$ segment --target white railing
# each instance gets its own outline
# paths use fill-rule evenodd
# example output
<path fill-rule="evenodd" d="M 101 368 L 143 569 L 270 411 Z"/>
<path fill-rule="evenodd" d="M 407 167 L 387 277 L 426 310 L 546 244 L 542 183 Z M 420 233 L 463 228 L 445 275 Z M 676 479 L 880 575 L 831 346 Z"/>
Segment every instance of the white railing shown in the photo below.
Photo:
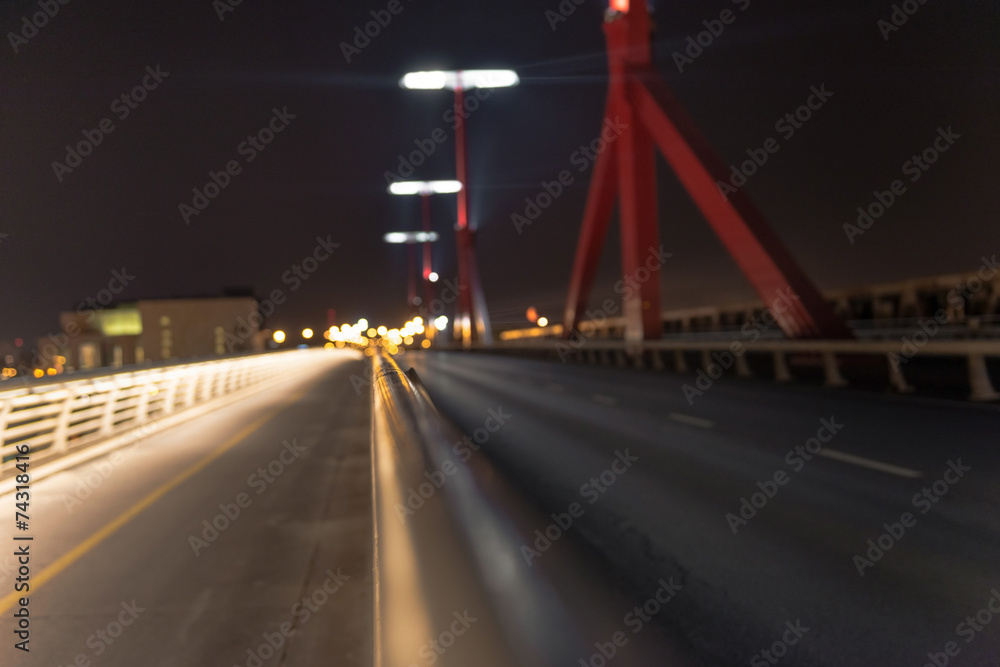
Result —
<path fill-rule="evenodd" d="M 748 377 L 751 373 L 745 354 L 768 354 L 773 357 L 774 379 L 784 382 L 792 379 L 786 357 L 790 355 L 814 355 L 821 359 L 826 386 L 845 387 L 848 383 L 841 373 L 839 357 L 859 356 L 880 357 L 886 360 L 887 383 L 904 394 L 913 391 L 905 376 L 908 349 L 898 341 L 862 340 L 808 340 L 762 339 L 752 342 L 745 340 L 662 340 L 631 342 L 578 334 L 574 339 L 527 339 L 508 341 L 490 346 L 473 345 L 472 349 L 487 351 L 540 352 L 556 355 L 562 361 L 583 361 L 592 363 L 643 366 L 648 365 L 658 370 L 666 368 L 664 353 L 672 353 L 672 365 L 678 372 L 686 372 L 688 368 L 685 352 L 701 353 L 701 364 L 704 370 L 714 363 L 712 353 L 729 353 L 732 357 L 732 367 L 738 376 Z M 913 348 L 912 356 L 955 358 L 966 363 L 971 401 L 1000 401 L 1000 394 L 994 388 L 986 363 L 987 357 L 1000 357 L 1000 339 L 929 340 L 925 338 L 923 344 Z"/>
<path fill-rule="evenodd" d="M 299 351 L 288 351 L 107 374 L 59 382 L 29 383 L 17 389 L 0 389 L 0 477 L 13 469 L 16 445 L 29 445 L 32 464 L 80 449 L 111 436 L 279 376 L 295 372 L 316 362 L 313 355 Z"/>

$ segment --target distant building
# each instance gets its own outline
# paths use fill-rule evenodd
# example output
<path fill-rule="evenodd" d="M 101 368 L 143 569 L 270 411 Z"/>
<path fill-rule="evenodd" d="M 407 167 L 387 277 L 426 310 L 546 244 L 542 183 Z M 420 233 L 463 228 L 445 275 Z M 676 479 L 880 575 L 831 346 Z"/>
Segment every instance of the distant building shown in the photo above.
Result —
<path fill-rule="evenodd" d="M 60 313 L 60 322 L 63 335 L 39 341 L 38 352 L 43 363 L 48 363 L 57 354 L 66 357 L 66 368 L 83 370 L 105 366 L 119 367 L 123 365 L 256 351 L 262 351 L 266 343 L 259 329 L 261 320 L 256 299 L 249 297 L 223 297 L 219 298 L 200 298 L 143 300 L 97 311 L 89 310 Z"/>

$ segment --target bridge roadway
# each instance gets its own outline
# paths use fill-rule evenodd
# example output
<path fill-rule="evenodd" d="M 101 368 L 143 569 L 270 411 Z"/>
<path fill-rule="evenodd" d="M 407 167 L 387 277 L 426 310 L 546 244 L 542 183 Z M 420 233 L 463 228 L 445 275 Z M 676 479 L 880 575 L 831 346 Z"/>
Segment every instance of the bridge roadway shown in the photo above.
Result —
<path fill-rule="evenodd" d="M 671 578 L 684 586 L 652 621 L 658 632 L 678 636 L 705 665 L 769 664 L 764 649 L 782 665 L 922 665 L 953 640 L 961 652 L 953 665 L 1000 665 L 1000 616 L 971 635 L 955 627 L 984 608 L 1000 584 L 998 408 L 733 380 L 717 383 L 689 405 L 681 390 L 689 376 L 448 353 L 417 354 L 399 359 L 404 368 L 413 363 L 435 401 L 481 448 L 540 509 L 562 513 L 575 501 L 584 511 L 553 545 L 533 544 L 538 559 L 571 543 L 594 551 L 628 598 L 640 603 Z M 347 353 L 333 354 L 312 373 L 141 441 L 119 461 L 104 457 L 34 484 L 30 657 L 3 647 L 3 665 L 370 665 L 372 660 L 371 509 L 368 396 L 356 393 L 351 375 L 366 376 L 365 362 Z M 860 577 L 854 558 L 906 511 L 916 522 Z M 964 470 L 924 515 L 911 499 L 960 460 Z M 757 481 L 774 493 L 734 534 L 726 514 L 740 515 L 740 499 L 758 492 Z M 240 516 L 214 536 L 203 526 L 240 499 Z M 827 441 L 813 459 L 786 454 L 819 434 Z M 2 589 L 10 590 L 12 558 L 0 556 Z M 265 633 L 279 647 L 272 656 L 266 646 Z M 300 602 L 305 595 L 313 607 L 307 616 Z M 632 664 L 624 650 L 616 664 Z"/>
<path fill-rule="evenodd" d="M 320 655 L 325 664 L 370 666 L 372 641 L 370 415 L 369 396 L 355 393 L 349 376 L 365 373 L 365 365 L 355 353 L 331 354 L 307 376 L 292 378 L 277 387 L 142 440 L 113 459 L 108 456 L 37 482 L 32 489 L 32 573 L 30 654 L 12 649 L 9 606 L 3 609 L 4 644 L 0 652 L 0 664 L 54 667 L 74 665 L 151 666 L 316 665 Z M 10 522 L 4 521 L 0 575 L 4 593 L 12 589 Z M 234 520 L 217 519 L 222 503 L 233 516 L 240 499 L 245 506 Z M 10 494 L 0 497 L 5 516 L 12 516 L 14 499 Z M 205 519 L 225 529 L 205 534 Z M 265 632 L 278 647 L 273 657 L 266 646 Z M 192 547 L 191 535 L 206 541 Z M 59 572 L 37 586 L 55 568 Z"/>
<path fill-rule="evenodd" d="M 510 415 L 496 432 L 481 431 L 482 447 L 539 509 L 563 513 L 573 500 L 581 503 L 585 512 L 561 540 L 574 540 L 596 550 L 633 598 L 641 601 L 660 579 L 672 576 L 686 586 L 656 619 L 679 630 L 706 665 L 917 666 L 955 641 L 960 657 L 937 656 L 957 665 L 1000 666 L 1000 614 L 981 613 L 994 618 L 981 632 L 960 623 L 984 609 L 1000 587 L 1000 406 L 917 399 L 753 381 L 723 381 L 688 401 L 682 389 L 694 376 L 447 353 L 409 357 L 439 408 L 469 433 L 497 425 L 487 421 L 489 409 Z M 870 565 L 853 560 L 906 512 L 914 516 L 899 538 L 881 538 L 888 550 Z M 638 460 L 603 493 L 591 483 L 625 450 Z M 811 461 L 794 451 L 818 435 L 828 441 Z M 741 497 L 764 505 L 741 524 Z M 942 478 L 939 499 L 913 497 Z M 787 637 L 796 645 L 775 648 L 771 662 L 762 652 Z M 785 630 L 799 621 L 809 629 L 801 638 Z M 949 461 L 970 470 L 949 473 Z M 769 499 L 756 483 L 774 493 Z M 992 606 L 1000 612 L 1000 593 Z"/>

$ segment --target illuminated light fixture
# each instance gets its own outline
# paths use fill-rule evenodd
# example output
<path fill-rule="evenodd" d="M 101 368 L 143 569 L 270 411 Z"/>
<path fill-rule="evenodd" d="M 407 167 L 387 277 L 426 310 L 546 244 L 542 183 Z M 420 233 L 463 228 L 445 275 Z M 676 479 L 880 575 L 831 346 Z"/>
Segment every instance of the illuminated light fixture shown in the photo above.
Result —
<path fill-rule="evenodd" d="M 302 331 L 302 337 L 305 339 L 310 339 L 313 337 L 314 333 L 312 329 L 311 328 L 307 328 Z"/>
<path fill-rule="evenodd" d="M 436 318 L 434 322 L 435 328 L 440 331 L 444 331 L 448 324 L 448 316 L 441 316 Z"/>
<path fill-rule="evenodd" d="M 432 271 L 432 272 L 428 274 L 428 280 L 433 283 L 438 281 L 440 277 L 438 273 Z"/>
<path fill-rule="evenodd" d="M 278 330 L 274 332 L 272 337 L 275 342 L 279 344 L 284 342 L 286 338 L 285 331 Z"/>
<path fill-rule="evenodd" d="M 436 71 L 414 72 L 406 74 L 400 81 L 400 86 L 407 89 L 416 90 L 423 90 L 458 89 L 469 90 L 477 88 L 500 88 L 516 86 L 521 82 L 517 73 L 511 70 L 465 70 L 463 71 Z"/>
<path fill-rule="evenodd" d="M 438 180 L 436 181 L 405 181 L 395 182 L 390 185 L 388 189 L 389 193 L 402 196 L 411 195 L 450 194 L 459 192 L 462 188 L 461 182 L 454 180 Z"/>
<path fill-rule="evenodd" d="M 628 13 L 629 11 L 630 0 L 611 0 L 610 7 L 613 11 L 623 13 Z"/>
<path fill-rule="evenodd" d="M 392 232 L 385 234 L 383 238 L 386 243 L 395 244 L 420 243 L 436 242 L 439 238 L 438 232 L 428 232 L 418 231 L 416 232 Z"/>
<path fill-rule="evenodd" d="M 540 327 L 546 327 L 548 324 L 548 319 L 545 317 L 539 317 L 537 321 L 537 325 Z"/>
<path fill-rule="evenodd" d="M 377 329 L 377 334 L 381 336 L 385 336 L 386 335 L 388 331 L 387 327 L 383 326 L 379 326 Z"/>
<path fill-rule="evenodd" d="M 368 328 L 368 322 L 364 317 L 357 322 L 357 327 L 359 330 L 363 330 Z"/>
<path fill-rule="evenodd" d="M 431 347 L 431 341 L 427 339 L 424 339 L 421 343 L 421 347 L 425 349 L 427 349 Z"/>

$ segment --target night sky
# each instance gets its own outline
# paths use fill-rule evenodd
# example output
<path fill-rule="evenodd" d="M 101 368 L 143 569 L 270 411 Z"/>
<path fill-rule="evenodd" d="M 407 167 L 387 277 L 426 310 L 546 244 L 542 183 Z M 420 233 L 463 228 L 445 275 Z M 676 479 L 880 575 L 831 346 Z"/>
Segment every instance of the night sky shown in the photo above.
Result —
<path fill-rule="evenodd" d="M 561 312 L 590 176 L 571 167 L 571 155 L 599 133 L 606 87 L 602 13 L 607 2 L 587 0 L 553 30 L 545 11 L 558 8 L 558 0 L 487 2 L 402 0 L 404 10 L 347 63 L 341 46 L 387 2 L 244 1 L 220 18 L 211 0 L 123 2 L 71 1 L 14 52 L 10 32 L 22 30 L 22 16 L 39 11 L 37 2 L 5 0 L 0 12 L 0 242 L 0 339 L 40 337 L 58 327 L 57 314 L 98 293 L 122 267 L 135 277 L 121 299 L 219 294 L 226 287 L 251 287 L 260 297 L 279 287 L 291 296 L 267 322 L 272 327 L 324 326 L 327 308 L 336 308 L 339 320 L 402 321 L 406 313 L 405 250 L 381 242 L 384 232 L 419 227 L 419 201 L 386 195 L 384 174 L 440 127 L 449 137 L 416 172 L 423 179 L 454 177 L 454 142 L 443 115 L 452 101 L 448 92 L 402 91 L 397 79 L 411 70 L 512 67 L 520 73 L 522 86 L 494 92 L 469 119 L 470 203 L 484 288 L 496 325 L 520 324 L 530 304 L 551 316 Z M 893 2 L 818 3 L 781 0 L 720 1 L 657 3 L 656 53 L 662 73 L 728 164 L 775 136 L 782 147 L 744 187 L 822 289 L 976 268 L 998 249 L 1000 147 L 998 79 L 1000 12 L 997 2 L 928 1 L 886 41 L 876 22 L 890 17 Z M 665 247 L 674 254 L 663 271 L 664 308 L 752 298 L 750 288 L 661 159 L 660 226 Z M 849 242 L 842 226 L 902 174 L 903 163 L 930 146 L 942 127 L 962 136 L 865 234 Z M 518 234 L 510 218 L 563 169 L 573 169 L 576 181 L 535 223 Z M 434 248 L 440 274 L 453 277 L 455 198 L 443 195 L 434 201 L 435 226 L 445 239 Z M 671 55 L 728 7 L 737 19 L 681 73 Z M 232 159 L 242 170 L 205 210 L 186 223 L 177 209 Z M 317 237 L 329 238 L 341 247 L 293 294 L 281 276 L 315 249 Z M 107 117 L 115 127 L 60 183 L 51 165 Z M 806 101 L 811 87 L 823 85 L 835 95 L 787 141 L 774 123 Z M 237 147 L 271 120 L 275 107 L 296 116 L 251 163 Z M 122 104 L 111 105 L 157 67 L 169 74 L 122 120 Z M 595 296 L 610 294 L 619 264 L 613 229 Z"/>

